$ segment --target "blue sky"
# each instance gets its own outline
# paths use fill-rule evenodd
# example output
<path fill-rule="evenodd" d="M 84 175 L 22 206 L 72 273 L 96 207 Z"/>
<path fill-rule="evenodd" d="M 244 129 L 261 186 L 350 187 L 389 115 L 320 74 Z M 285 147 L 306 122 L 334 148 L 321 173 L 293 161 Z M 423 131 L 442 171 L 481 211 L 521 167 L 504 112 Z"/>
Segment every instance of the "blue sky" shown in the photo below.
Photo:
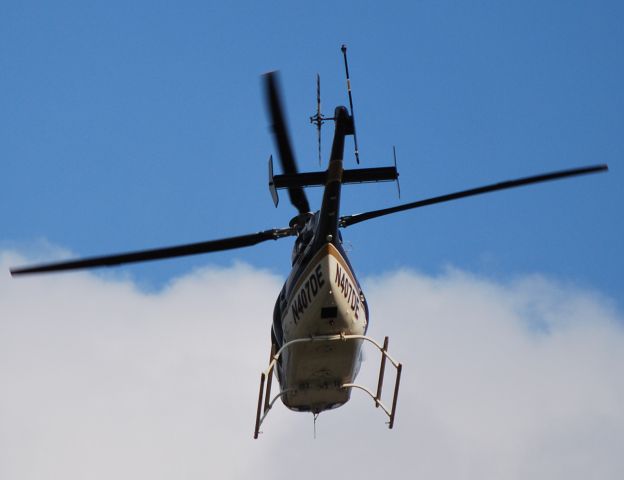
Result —
<path fill-rule="evenodd" d="M 358 273 L 372 274 L 405 266 L 432 273 L 449 264 L 499 278 L 530 272 L 543 272 L 597 289 L 622 301 L 623 237 L 620 218 L 624 114 L 621 6 L 618 2 L 525 2 L 517 4 L 494 2 L 408 2 L 381 6 L 374 2 L 319 2 L 295 7 L 286 2 L 223 4 L 187 2 L 175 7 L 158 2 L 22 2 L 5 6 L 1 20 L 0 135 L 5 183 L 1 192 L 2 245 L 28 249 L 41 238 L 81 256 L 202 240 L 286 225 L 294 210 L 285 202 L 273 209 L 266 185 L 267 157 L 275 152 L 261 95 L 259 74 L 280 68 L 295 150 L 302 170 L 317 169 L 315 132 L 306 119 L 315 111 L 314 74 L 321 73 L 324 113 L 347 102 L 340 45 L 348 43 L 362 163 L 364 167 L 391 164 L 393 144 L 397 147 L 403 202 L 505 179 L 591 163 L 610 163 L 611 173 L 442 205 L 368 222 L 345 231 Z M 229 265 L 234 257 L 284 275 L 289 271 L 289 240 L 250 250 L 168 262 L 126 270 L 150 289 L 195 266 L 206 264 Z M 394 184 L 345 187 L 343 214 L 393 205 L 399 201 Z M 330 146 L 331 126 L 325 129 L 325 147 Z"/>
<path fill-rule="evenodd" d="M 249 478 L 251 474 L 275 478 L 335 476 L 400 476 L 409 471 L 422 478 L 622 478 L 624 323 L 624 233 L 622 228 L 624 135 L 624 6 L 618 1 L 328 2 L 113 2 L 5 2 L 0 11 L 0 260 L 0 408 L 0 478 Z M 402 199 L 393 184 L 345 186 L 342 214 L 356 213 L 536 173 L 608 162 L 609 173 L 502 192 L 385 217 L 350 227 L 343 232 L 349 254 L 367 293 L 372 313 L 371 336 L 390 336 L 392 353 L 405 364 L 396 427 L 388 433 L 380 413 L 363 396 L 319 418 L 319 441 L 312 441 L 312 419 L 277 406 L 259 443 L 251 440 L 258 377 L 268 355 L 268 331 L 275 296 L 290 268 L 290 239 L 247 249 L 104 271 L 10 279 L 8 267 L 68 255 L 85 256 L 198 241 L 285 226 L 295 211 L 285 199 L 275 210 L 267 186 L 267 159 L 275 151 L 261 94 L 260 74 L 279 68 L 292 138 L 301 170 L 318 170 L 316 132 L 307 119 L 315 111 L 315 75 L 321 74 L 324 114 L 347 100 L 340 44 L 348 44 L 362 167 L 390 165 L 396 144 Z M 366 361 L 360 379 L 375 381 L 375 361 Z M 351 142 L 347 142 L 345 165 L 354 167 Z M 326 157 L 332 136 L 328 126 L 323 136 Z M 318 205 L 320 190 L 309 190 L 309 199 Z M 310 466 L 310 455 L 324 461 Z"/>

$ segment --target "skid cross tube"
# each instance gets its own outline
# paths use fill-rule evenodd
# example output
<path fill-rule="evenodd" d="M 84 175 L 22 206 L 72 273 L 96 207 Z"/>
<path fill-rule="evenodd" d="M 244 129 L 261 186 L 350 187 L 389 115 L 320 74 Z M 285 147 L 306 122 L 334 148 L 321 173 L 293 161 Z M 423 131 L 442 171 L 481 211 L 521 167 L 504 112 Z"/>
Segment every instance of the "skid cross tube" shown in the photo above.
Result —
<path fill-rule="evenodd" d="M 373 339 L 363 335 L 348 335 L 340 334 L 332 335 L 313 336 L 291 340 L 283 345 L 275 353 L 275 345 L 272 345 L 270 362 L 268 367 L 261 375 L 254 433 L 254 439 L 257 439 L 260 432 L 260 427 L 277 399 L 290 392 L 296 392 L 296 389 L 285 389 L 270 399 L 271 379 L 274 368 L 282 353 L 295 344 L 302 343 L 332 341 L 343 341 L 364 340 L 374 345 L 381 353 L 381 361 L 379 378 L 376 395 L 367 388 L 358 384 L 350 383 L 342 384 L 339 388 L 355 388 L 365 391 L 375 402 L 376 407 L 381 407 L 389 418 L 388 424 L 390 429 L 393 427 L 398 396 L 402 365 L 388 354 L 388 337 L 385 337 L 383 346 Z M 386 360 L 390 361 L 397 371 L 391 409 L 388 409 L 381 401 L 381 396 Z"/>

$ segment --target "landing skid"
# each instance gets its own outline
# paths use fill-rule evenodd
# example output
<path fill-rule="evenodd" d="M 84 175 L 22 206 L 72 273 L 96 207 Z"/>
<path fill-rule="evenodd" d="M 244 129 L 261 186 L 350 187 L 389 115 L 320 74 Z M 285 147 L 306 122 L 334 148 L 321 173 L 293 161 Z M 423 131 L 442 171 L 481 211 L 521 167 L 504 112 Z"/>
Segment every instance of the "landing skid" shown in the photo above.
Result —
<path fill-rule="evenodd" d="M 309 342 L 345 342 L 359 340 L 364 340 L 374 345 L 381 352 L 381 360 L 376 394 L 366 387 L 353 383 L 345 383 L 335 388 L 344 389 L 354 388 L 364 391 L 373 399 L 376 408 L 380 406 L 389 419 L 388 424 L 389 428 L 393 429 L 402 368 L 402 364 L 394 360 L 388 353 L 388 336 L 384 338 L 383 347 L 372 338 L 361 335 L 325 335 L 296 339 L 286 343 L 275 353 L 275 346 L 272 347 L 269 366 L 261 375 L 254 434 L 254 439 L 258 438 L 260 426 L 277 400 L 287 393 L 296 392 L 296 388 L 284 390 L 271 399 L 271 388 L 274 368 L 282 353 L 295 344 Z M 381 401 L 381 397 L 385 373 L 386 360 L 389 360 L 396 370 L 396 374 L 392 404 L 390 409 Z"/>

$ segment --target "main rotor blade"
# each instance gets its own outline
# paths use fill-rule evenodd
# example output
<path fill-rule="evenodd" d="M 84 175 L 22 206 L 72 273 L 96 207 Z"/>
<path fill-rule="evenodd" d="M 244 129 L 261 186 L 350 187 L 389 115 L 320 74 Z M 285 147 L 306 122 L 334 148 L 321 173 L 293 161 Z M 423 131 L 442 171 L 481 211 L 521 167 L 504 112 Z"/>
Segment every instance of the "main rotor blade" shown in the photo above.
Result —
<path fill-rule="evenodd" d="M 256 233 L 208 241 L 169 247 L 102 256 L 45 264 L 15 268 L 10 270 L 13 276 L 18 275 L 81 269 L 105 266 L 112 266 L 130 263 L 156 260 L 241 248 L 251 246 L 267 240 L 275 240 L 287 236 L 296 235 L 295 230 L 290 228 L 272 229 Z"/>
<path fill-rule="evenodd" d="M 272 126 L 278 150 L 283 173 L 288 174 L 297 174 L 298 172 L 284 116 L 279 93 L 278 80 L 276 72 L 270 72 L 264 75 L 265 87 L 265 92 L 267 104 L 271 118 Z M 298 210 L 300 214 L 310 212 L 310 207 L 306 195 L 302 187 L 290 187 L 288 190 L 291 202 Z"/>
<path fill-rule="evenodd" d="M 471 189 L 440 196 L 387 208 L 348 216 L 341 217 L 339 225 L 345 227 L 368 220 L 382 216 L 406 210 L 413 209 L 453 200 L 500 190 L 518 187 L 526 185 L 554 180 L 581 175 L 600 172 L 608 170 L 607 164 L 603 164 L 541 174 L 534 176 L 501 182 Z"/>

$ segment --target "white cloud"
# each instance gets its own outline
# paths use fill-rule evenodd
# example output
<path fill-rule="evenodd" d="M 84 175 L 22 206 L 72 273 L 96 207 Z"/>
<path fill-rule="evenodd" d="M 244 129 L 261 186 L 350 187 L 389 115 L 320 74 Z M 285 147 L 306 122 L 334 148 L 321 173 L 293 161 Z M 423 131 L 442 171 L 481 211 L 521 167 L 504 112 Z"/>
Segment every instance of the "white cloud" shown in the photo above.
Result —
<path fill-rule="evenodd" d="M 270 413 L 259 442 L 251 440 L 259 376 L 268 359 L 268 336 L 274 300 L 281 285 L 278 277 L 242 264 L 227 269 L 204 267 L 176 280 L 161 292 L 144 294 L 129 280 L 103 279 L 88 272 L 12 279 L 6 269 L 25 260 L 6 252 L 0 260 L 0 479 L 141 478 L 316 478 L 320 476 L 440 478 L 621 478 L 624 472 L 621 448 L 624 443 L 624 321 L 608 300 L 596 294 L 538 276 L 528 276 L 502 285 L 453 269 L 435 278 L 407 270 L 367 279 L 365 286 L 372 314 L 370 334 L 380 339 L 388 333 L 391 353 L 405 364 L 395 430 L 387 431 L 384 417 L 361 392 L 355 392 L 348 406 L 320 415 L 317 440 L 313 440 L 311 415 L 293 413 L 279 405 Z M 378 357 L 370 350 L 359 380 L 374 384 Z"/>

